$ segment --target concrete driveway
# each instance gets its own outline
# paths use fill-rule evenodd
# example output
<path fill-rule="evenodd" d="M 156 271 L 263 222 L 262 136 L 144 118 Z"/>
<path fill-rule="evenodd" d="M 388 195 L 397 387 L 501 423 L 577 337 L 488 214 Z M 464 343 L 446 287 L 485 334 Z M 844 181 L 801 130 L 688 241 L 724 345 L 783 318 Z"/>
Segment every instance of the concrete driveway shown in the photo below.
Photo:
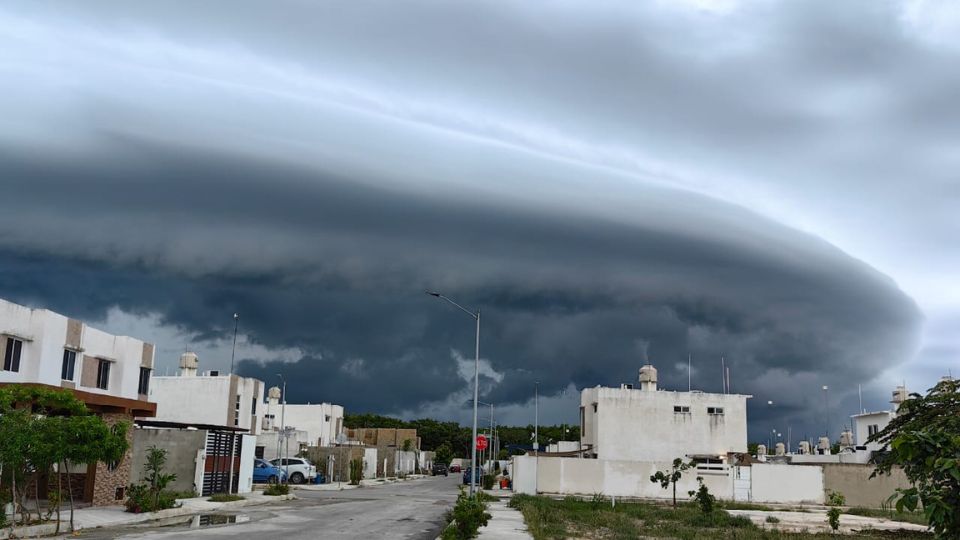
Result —
<path fill-rule="evenodd" d="M 381 486 L 338 491 L 317 491 L 295 490 L 298 499 L 259 507 L 246 512 L 218 513 L 218 516 L 236 516 L 232 519 L 195 519 L 186 524 L 187 517 L 162 527 L 155 524 L 137 528 L 88 530 L 81 537 L 90 539 L 123 538 L 127 539 L 198 538 L 305 539 L 328 538 L 345 539 L 400 538 L 434 540 L 445 524 L 445 515 L 452 507 L 458 493 L 460 474 L 447 477 L 430 477 Z"/>

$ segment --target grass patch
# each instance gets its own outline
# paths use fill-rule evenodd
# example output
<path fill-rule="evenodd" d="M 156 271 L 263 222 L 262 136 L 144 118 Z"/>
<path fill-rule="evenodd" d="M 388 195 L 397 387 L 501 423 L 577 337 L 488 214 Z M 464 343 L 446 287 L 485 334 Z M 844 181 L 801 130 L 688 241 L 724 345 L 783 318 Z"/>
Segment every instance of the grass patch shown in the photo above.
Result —
<path fill-rule="evenodd" d="M 286 495 L 290 493 L 290 489 L 288 484 L 271 484 L 263 491 L 264 495 L 271 496 L 277 496 Z"/>
<path fill-rule="evenodd" d="M 860 507 L 854 507 L 842 512 L 846 514 L 869 517 L 882 518 L 896 521 L 900 521 L 923 525 L 929 524 L 923 512 L 898 512 L 895 510 L 889 510 L 875 509 Z"/>
<path fill-rule="evenodd" d="M 211 495 L 208 499 L 208 501 L 215 502 L 229 502 L 241 500 L 245 499 L 244 497 L 239 495 L 226 493 L 219 493 Z"/>
<path fill-rule="evenodd" d="M 717 503 L 719 507 L 726 510 L 746 510 L 769 511 L 777 510 L 766 505 L 735 501 L 721 501 Z"/>
<path fill-rule="evenodd" d="M 705 515 L 696 505 L 686 503 L 673 507 L 646 502 L 619 502 L 612 508 L 609 501 L 597 499 L 586 501 L 571 497 L 561 500 L 518 494 L 511 499 L 510 506 L 522 512 L 529 530 L 536 540 L 548 540 L 572 538 L 615 540 L 630 540 L 642 538 L 674 538 L 682 540 L 716 539 L 759 540 L 803 540 L 837 538 L 829 533 L 814 534 L 792 533 L 759 528 L 744 516 L 733 516 L 721 508 Z M 930 534 L 899 531 L 892 534 L 867 531 L 853 536 L 861 540 L 873 540 L 893 538 L 918 539 L 931 539 Z"/>
<path fill-rule="evenodd" d="M 183 499 L 196 498 L 200 497 L 200 494 L 193 490 L 185 490 L 183 491 L 171 491 L 171 494 L 177 499 Z"/>
<path fill-rule="evenodd" d="M 780 523 L 780 519 L 774 516 L 768 516 L 765 518 L 765 522 L 768 523 L 775 524 Z"/>

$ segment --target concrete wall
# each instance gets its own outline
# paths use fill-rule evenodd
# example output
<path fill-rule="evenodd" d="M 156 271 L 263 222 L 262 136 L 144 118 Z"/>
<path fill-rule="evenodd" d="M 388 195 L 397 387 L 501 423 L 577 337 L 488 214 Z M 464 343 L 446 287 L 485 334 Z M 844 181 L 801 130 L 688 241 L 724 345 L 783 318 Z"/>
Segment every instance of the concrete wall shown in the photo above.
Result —
<path fill-rule="evenodd" d="M 145 473 L 145 463 L 148 449 L 152 446 L 167 450 L 166 471 L 178 475 L 175 479 L 168 488 L 176 491 L 194 490 L 200 492 L 200 484 L 196 484 L 198 475 L 198 469 L 202 473 L 201 461 L 198 461 L 198 452 L 205 448 L 207 431 L 197 430 L 145 429 L 133 429 L 132 454 L 132 465 L 130 482 L 134 483 L 139 482 Z"/>
<path fill-rule="evenodd" d="M 890 476 L 881 475 L 871 479 L 870 476 L 874 469 L 871 465 L 836 464 L 822 465 L 824 477 L 824 487 L 826 492 L 838 492 L 845 496 L 847 505 L 877 508 L 886 503 L 887 499 L 899 488 L 909 488 L 910 484 L 902 470 L 898 468 L 893 469 Z"/>
<path fill-rule="evenodd" d="M 518 456 L 513 458 L 512 470 L 515 491 L 525 493 L 539 493 L 588 496 L 599 493 L 607 496 L 668 499 L 672 498 L 672 491 L 650 481 L 650 477 L 660 470 L 667 470 L 671 463 L 641 462 L 549 457 Z M 722 499 L 731 499 L 733 487 L 730 471 L 725 469 L 721 471 L 688 471 L 677 484 L 678 499 L 687 500 L 687 491 L 696 489 L 698 485 L 696 478 L 700 476 L 713 494 Z M 532 471 L 538 463 L 535 479 Z"/>
<path fill-rule="evenodd" d="M 751 493 L 753 502 L 822 504 L 824 500 L 824 476 L 822 466 L 774 464 L 764 464 L 754 463 L 751 468 Z"/>
<path fill-rule="evenodd" d="M 697 455 L 725 455 L 730 452 L 747 452 L 746 395 L 687 392 L 649 391 L 634 389 L 597 387 L 584 389 L 581 394 L 584 422 L 581 441 L 584 446 L 593 445 L 593 451 L 599 459 L 656 462 L 671 462 L 674 458 Z M 708 407 L 722 407 L 723 414 L 708 414 Z M 674 406 L 689 407 L 689 412 L 674 412 Z"/>
<path fill-rule="evenodd" d="M 253 434 L 259 433 L 263 408 L 263 383 L 259 380 L 228 375 L 211 376 L 202 375 L 198 376 L 161 376 L 152 378 L 149 399 L 157 404 L 156 420 L 189 423 L 196 423 L 220 426 L 235 426 L 249 430 Z M 240 395 L 240 414 L 236 414 L 237 395 Z M 256 415 L 252 414 L 254 400 L 258 402 Z M 236 416 L 237 422 L 232 421 Z"/>
<path fill-rule="evenodd" d="M 131 337 L 111 335 L 46 309 L 32 309 L 0 299 L 0 355 L 10 337 L 23 341 L 19 372 L 0 371 L 0 383 L 36 383 L 73 388 L 87 392 L 115 396 L 135 400 L 140 399 L 137 391 L 141 364 L 153 368 L 153 346 Z M 96 388 L 96 377 L 94 373 L 87 377 L 87 381 L 94 381 L 87 386 L 81 386 L 84 356 L 105 358 L 112 361 L 107 390 Z M 78 350 L 73 379 L 64 381 L 60 378 L 65 347 Z"/>

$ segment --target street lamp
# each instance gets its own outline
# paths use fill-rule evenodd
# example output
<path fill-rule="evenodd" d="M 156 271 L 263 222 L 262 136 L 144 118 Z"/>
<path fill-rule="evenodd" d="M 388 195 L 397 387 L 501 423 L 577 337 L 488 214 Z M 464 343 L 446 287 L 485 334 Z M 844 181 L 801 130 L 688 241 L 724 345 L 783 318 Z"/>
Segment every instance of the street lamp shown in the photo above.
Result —
<path fill-rule="evenodd" d="M 239 313 L 234 313 L 233 318 L 235 322 L 235 328 L 233 338 L 233 343 L 231 359 L 231 368 L 230 373 L 233 374 L 234 372 L 234 365 L 236 345 L 238 327 L 239 317 Z"/>
<path fill-rule="evenodd" d="M 284 483 L 289 483 L 288 448 L 288 442 L 289 436 L 285 422 L 286 384 L 284 376 L 278 373 L 277 376 L 281 379 L 282 383 L 281 398 L 281 414 L 282 434 L 284 445 L 284 450 L 281 456 L 281 463 L 284 465 L 285 475 Z M 279 448 L 277 453 L 280 453 Z"/>
<path fill-rule="evenodd" d="M 449 298 L 440 293 L 426 290 L 426 294 L 442 299 L 466 313 L 476 320 L 475 364 L 473 407 L 472 430 L 472 440 L 471 449 L 472 455 L 471 462 L 472 468 L 471 473 L 470 496 L 474 496 L 476 491 L 477 459 L 477 420 L 478 410 L 479 358 L 480 332 L 481 315 L 479 309 L 473 312 L 465 308 Z"/>

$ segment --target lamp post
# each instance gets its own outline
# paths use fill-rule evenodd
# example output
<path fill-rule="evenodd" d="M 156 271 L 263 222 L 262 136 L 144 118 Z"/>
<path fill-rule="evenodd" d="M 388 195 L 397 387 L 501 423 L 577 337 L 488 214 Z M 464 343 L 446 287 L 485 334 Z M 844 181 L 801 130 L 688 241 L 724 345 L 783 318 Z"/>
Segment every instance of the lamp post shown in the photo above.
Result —
<path fill-rule="evenodd" d="M 285 379 L 283 375 L 278 373 L 277 376 L 282 380 L 281 400 L 281 425 L 282 423 L 281 431 L 283 439 L 283 450 L 281 457 L 281 462 L 284 466 L 285 476 L 284 482 L 289 484 L 289 467 L 287 458 L 288 456 L 288 440 L 289 436 L 285 422 L 286 385 Z"/>
<path fill-rule="evenodd" d="M 234 313 L 233 318 L 235 322 L 235 328 L 233 338 L 233 343 L 231 359 L 231 368 L 230 373 L 233 374 L 234 372 L 234 365 L 236 344 L 238 327 L 239 317 L 239 313 Z"/>
<path fill-rule="evenodd" d="M 480 332 L 481 316 L 479 308 L 474 313 L 449 298 L 440 293 L 426 290 L 426 294 L 439 298 L 449 303 L 474 318 L 476 322 L 475 365 L 473 407 L 471 452 L 472 454 L 471 462 L 472 468 L 471 472 L 470 493 L 470 497 L 474 496 L 476 492 L 477 456 L 477 425 L 478 403 L 479 361 Z"/>

